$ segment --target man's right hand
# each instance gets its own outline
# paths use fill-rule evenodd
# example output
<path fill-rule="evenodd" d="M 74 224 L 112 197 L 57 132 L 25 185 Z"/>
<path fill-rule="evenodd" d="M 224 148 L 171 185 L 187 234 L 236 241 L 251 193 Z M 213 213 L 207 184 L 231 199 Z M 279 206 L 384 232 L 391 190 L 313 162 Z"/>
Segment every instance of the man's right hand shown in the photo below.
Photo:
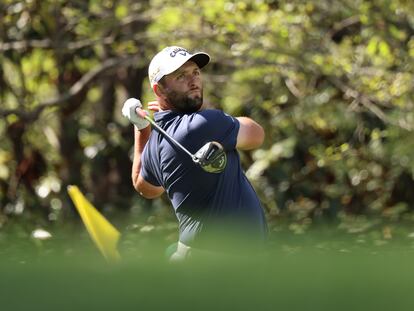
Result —
<path fill-rule="evenodd" d="M 149 126 L 149 122 L 148 121 L 137 114 L 136 111 L 139 107 L 139 109 L 143 108 L 141 103 L 138 99 L 134 98 L 129 98 L 124 102 L 122 110 L 122 115 L 127 118 L 130 122 L 136 126 L 138 130 L 141 130 Z"/>
<path fill-rule="evenodd" d="M 148 104 L 148 109 L 154 112 L 159 112 L 160 110 L 159 102 L 157 101 L 149 101 Z"/>

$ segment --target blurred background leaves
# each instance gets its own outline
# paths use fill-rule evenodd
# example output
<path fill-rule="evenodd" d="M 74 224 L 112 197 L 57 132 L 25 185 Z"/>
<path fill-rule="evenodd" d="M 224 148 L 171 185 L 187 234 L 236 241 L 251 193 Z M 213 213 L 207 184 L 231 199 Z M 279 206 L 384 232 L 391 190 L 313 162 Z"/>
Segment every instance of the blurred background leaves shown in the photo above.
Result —
<path fill-rule="evenodd" d="M 128 0 L 100 1 L 34 0 L 20 1 L 4 0 L 0 6 L 0 227 L 21 221 L 36 225 L 51 226 L 74 219 L 74 210 L 66 194 L 66 186 L 73 183 L 79 186 L 105 215 L 124 215 L 130 223 L 155 213 L 160 220 L 146 226 L 161 226 L 174 221 L 166 198 L 151 202 L 140 197 L 132 188 L 130 176 L 133 129 L 120 115 L 121 103 L 130 96 L 148 101 L 153 99 L 147 80 L 147 64 L 157 51 L 168 45 L 180 45 L 192 50 L 204 50 L 212 56 L 212 61 L 204 71 L 206 103 L 231 114 L 251 116 L 266 129 L 266 141 L 260 150 L 242 153 L 243 165 L 262 201 L 272 229 L 284 224 L 295 233 L 302 233 L 318 221 L 331 221 L 350 232 L 369 230 L 378 225 L 384 228 L 394 222 L 411 222 L 414 203 L 414 67 L 414 6 L 411 1 L 396 0 L 294 1 L 272 0 L 240 1 L 176 0 L 164 1 L 154 0 L 136 1 Z"/>

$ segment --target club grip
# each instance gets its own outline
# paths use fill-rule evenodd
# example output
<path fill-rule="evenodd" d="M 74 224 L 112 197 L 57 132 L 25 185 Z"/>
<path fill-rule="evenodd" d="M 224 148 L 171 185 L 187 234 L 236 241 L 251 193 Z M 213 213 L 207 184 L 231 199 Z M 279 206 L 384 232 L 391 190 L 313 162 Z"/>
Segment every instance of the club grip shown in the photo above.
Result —
<path fill-rule="evenodd" d="M 148 117 L 148 112 L 146 112 L 146 111 L 139 108 L 136 109 L 136 114 L 142 118 L 146 119 L 145 118 L 147 115 Z"/>

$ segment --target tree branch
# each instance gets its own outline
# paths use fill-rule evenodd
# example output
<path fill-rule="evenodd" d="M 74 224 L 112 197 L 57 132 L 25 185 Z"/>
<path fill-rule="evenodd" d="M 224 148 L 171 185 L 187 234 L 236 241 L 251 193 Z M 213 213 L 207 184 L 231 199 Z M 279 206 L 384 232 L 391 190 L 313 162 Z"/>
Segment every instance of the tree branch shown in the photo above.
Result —
<path fill-rule="evenodd" d="M 132 56 L 127 58 L 117 58 L 109 59 L 105 61 L 99 66 L 91 70 L 82 76 L 69 90 L 69 91 L 56 97 L 41 102 L 31 111 L 19 109 L 12 109 L 6 110 L 0 109 L 0 116 L 5 117 L 9 115 L 14 114 L 23 119 L 27 121 L 35 120 L 42 111 L 47 108 L 56 106 L 62 103 L 66 102 L 70 99 L 74 97 L 84 90 L 95 80 L 100 76 L 105 73 L 120 66 L 128 66 L 133 64 L 138 61 L 138 56 Z"/>
<path fill-rule="evenodd" d="M 284 80 L 286 86 L 291 93 L 293 95 L 297 98 L 299 98 L 299 99 L 304 97 L 304 94 L 297 88 L 292 79 L 286 77 L 282 80 Z"/>
<path fill-rule="evenodd" d="M 413 131 L 413 126 L 409 124 L 404 120 L 395 121 L 390 118 L 370 99 L 365 95 L 354 89 L 353 89 L 340 80 L 339 78 L 330 76 L 332 77 L 328 77 L 328 80 L 339 89 L 347 96 L 353 98 L 353 104 L 358 103 L 362 104 L 366 108 L 370 111 L 378 118 L 385 123 L 394 125 L 408 131 Z"/>
<path fill-rule="evenodd" d="M 51 48 L 52 44 L 51 40 L 47 39 L 43 39 L 45 40 L 28 40 L 9 42 L 0 42 L 0 52 L 3 52 L 11 50 L 23 50 L 29 48 Z"/>
<path fill-rule="evenodd" d="M 348 27 L 359 24 L 360 22 L 360 17 L 359 15 L 355 15 L 347 18 L 337 23 L 335 23 L 333 27 L 328 34 L 330 38 L 334 37 L 336 34 Z"/>
<path fill-rule="evenodd" d="M 18 51 L 25 50 L 29 48 L 36 48 L 49 49 L 56 48 L 56 44 L 49 39 L 44 39 L 42 40 L 27 40 L 8 42 L 0 42 L 0 52 L 4 52 L 12 50 L 16 50 Z M 67 45 L 58 47 L 71 51 L 80 49 L 97 44 L 109 45 L 115 43 L 115 39 L 112 35 L 107 37 L 105 37 L 94 39 L 87 39 L 68 43 Z M 119 24 L 117 28 L 119 30 L 128 27 L 133 23 L 138 22 L 148 23 L 152 20 L 151 14 L 146 13 L 144 14 L 136 14 L 130 15 L 124 18 Z M 136 35 L 125 37 L 123 41 L 134 39 Z M 143 36 L 140 36 L 140 40 Z"/>

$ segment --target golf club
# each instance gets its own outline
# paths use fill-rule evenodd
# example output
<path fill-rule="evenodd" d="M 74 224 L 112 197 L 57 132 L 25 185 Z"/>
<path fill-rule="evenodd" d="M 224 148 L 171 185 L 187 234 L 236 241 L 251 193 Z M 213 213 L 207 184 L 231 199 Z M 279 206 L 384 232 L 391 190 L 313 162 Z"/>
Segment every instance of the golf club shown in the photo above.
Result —
<path fill-rule="evenodd" d="M 211 173 L 221 173 L 225 169 L 227 162 L 227 157 L 223 147 L 221 144 L 215 141 L 209 142 L 202 147 L 194 154 L 193 154 L 181 144 L 160 127 L 149 115 L 147 111 L 141 109 L 137 109 L 136 112 L 139 116 L 147 120 L 161 133 L 171 142 L 191 157 L 192 161 L 200 166 L 204 171 Z"/>

